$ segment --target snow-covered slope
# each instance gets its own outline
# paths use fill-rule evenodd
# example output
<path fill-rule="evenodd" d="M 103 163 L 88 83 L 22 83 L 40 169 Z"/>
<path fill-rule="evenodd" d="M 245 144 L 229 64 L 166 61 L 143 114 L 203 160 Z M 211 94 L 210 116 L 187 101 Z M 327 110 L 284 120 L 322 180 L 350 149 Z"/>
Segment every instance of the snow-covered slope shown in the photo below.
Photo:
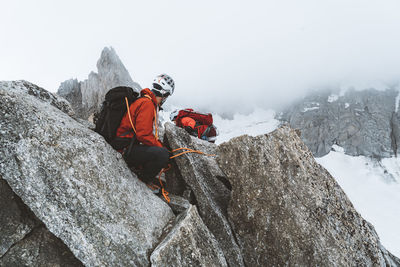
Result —
<path fill-rule="evenodd" d="M 395 255 L 400 256 L 400 159 L 396 158 L 385 158 L 381 162 L 362 156 L 355 157 L 344 154 L 343 149 L 339 147 L 335 146 L 335 151 L 331 151 L 328 155 L 315 159 L 329 171 L 346 193 L 355 207 L 361 214 L 364 218 L 374 225 L 375 229 L 379 235 L 382 243 L 385 247 Z"/>
<path fill-rule="evenodd" d="M 274 118 L 275 116 L 275 112 L 271 110 L 256 109 L 254 112 L 248 115 L 235 114 L 232 120 L 228 119 L 224 119 L 218 115 L 213 115 L 214 123 L 217 127 L 219 131 L 219 135 L 216 141 L 217 145 L 229 140 L 234 137 L 246 134 L 254 136 L 267 133 L 272 131 L 276 129 L 280 122 Z"/>
<path fill-rule="evenodd" d="M 335 151 L 331 151 L 328 155 L 317 159 L 317 162 L 327 169 L 335 178 L 362 216 L 374 225 L 383 245 L 395 255 L 400 256 L 400 159 L 394 158 L 389 158 L 383 159 L 379 162 L 370 158 L 362 156 L 355 157 L 344 154 L 343 149 L 335 145 Z M 280 122 L 274 118 L 275 112 L 271 110 L 266 110 L 258 109 L 249 115 L 235 114 L 232 119 L 225 119 L 217 114 L 213 114 L 214 120 L 214 124 L 218 127 L 219 135 L 216 143 L 220 144 L 234 137 L 246 134 L 253 136 L 268 133 L 276 129 Z M 169 110 L 162 112 L 162 121 L 169 121 Z"/>
<path fill-rule="evenodd" d="M 270 132 L 276 129 L 280 122 L 274 118 L 276 113 L 272 110 L 255 109 L 252 113 L 247 115 L 239 114 L 235 114 L 232 119 L 226 119 L 221 116 L 217 114 L 213 114 L 213 118 L 214 124 L 217 127 L 219 134 L 217 138 L 216 144 L 220 144 L 229 140 L 234 137 L 246 134 L 252 136 L 263 134 Z M 160 119 L 162 123 L 166 122 L 170 122 L 169 115 L 173 110 L 181 109 L 183 108 L 175 107 L 169 107 L 167 110 L 160 112 Z"/>

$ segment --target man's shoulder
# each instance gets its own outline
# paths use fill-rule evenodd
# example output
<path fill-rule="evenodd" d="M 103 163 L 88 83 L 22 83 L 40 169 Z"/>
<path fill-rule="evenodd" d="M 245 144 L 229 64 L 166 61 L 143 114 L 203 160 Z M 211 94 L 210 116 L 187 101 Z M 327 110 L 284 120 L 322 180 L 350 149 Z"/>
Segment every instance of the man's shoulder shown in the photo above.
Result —
<path fill-rule="evenodd" d="M 152 101 L 146 97 L 140 97 L 140 98 L 136 100 L 133 104 L 133 109 L 154 109 L 154 105 Z"/>
<path fill-rule="evenodd" d="M 152 100 L 146 97 L 141 97 L 137 99 L 133 104 L 133 105 L 137 105 L 148 104 L 146 105 L 150 104 L 153 105 L 152 101 L 150 101 Z"/>

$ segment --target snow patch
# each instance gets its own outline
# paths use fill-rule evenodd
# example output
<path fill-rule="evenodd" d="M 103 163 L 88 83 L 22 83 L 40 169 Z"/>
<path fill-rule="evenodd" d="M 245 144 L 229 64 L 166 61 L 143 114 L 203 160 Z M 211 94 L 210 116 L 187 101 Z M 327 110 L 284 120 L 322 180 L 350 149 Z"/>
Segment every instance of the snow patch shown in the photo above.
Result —
<path fill-rule="evenodd" d="M 400 89 L 398 93 L 398 94 L 395 101 L 396 101 L 395 111 L 397 114 L 399 107 L 400 102 L 399 104 L 400 98 Z"/>
<path fill-rule="evenodd" d="M 339 99 L 339 95 L 333 94 L 332 94 L 328 97 L 327 101 L 330 103 L 337 101 Z"/>
<path fill-rule="evenodd" d="M 279 126 L 280 122 L 275 119 L 275 111 L 272 110 L 256 109 L 250 115 L 235 114 L 233 120 L 225 119 L 221 118 L 218 114 L 213 115 L 214 123 L 219 131 L 219 135 L 217 139 L 216 144 L 220 144 L 223 142 L 228 141 L 232 138 L 246 134 L 251 136 L 255 136 L 268 133 L 274 130 Z"/>
<path fill-rule="evenodd" d="M 318 110 L 320 108 L 318 107 L 312 107 L 308 108 L 304 108 L 302 112 L 305 112 L 314 110 Z"/>
<path fill-rule="evenodd" d="M 351 105 L 349 103 L 345 103 L 345 107 L 346 109 Z"/>
<path fill-rule="evenodd" d="M 380 238 L 383 245 L 393 254 L 399 256 L 400 252 L 400 214 L 400 159 L 396 158 L 390 158 L 384 159 L 380 162 L 363 156 L 354 157 L 344 154 L 343 149 L 337 146 L 334 146 L 335 151 L 331 151 L 328 155 L 320 158 L 316 158 L 317 162 L 327 169 L 336 180 L 345 192 L 357 210 L 365 219 L 373 224 Z"/>
<path fill-rule="evenodd" d="M 302 111 L 303 112 L 311 111 L 314 110 L 318 110 L 320 105 L 320 103 L 316 102 L 307 102 L 306 101 L 305 106 Z"/>
<path fill-rule="evenodd" d="M 333 145 L 332 147 L 333 151 L 344 153 L 344 148 L 337 145 Z"/>

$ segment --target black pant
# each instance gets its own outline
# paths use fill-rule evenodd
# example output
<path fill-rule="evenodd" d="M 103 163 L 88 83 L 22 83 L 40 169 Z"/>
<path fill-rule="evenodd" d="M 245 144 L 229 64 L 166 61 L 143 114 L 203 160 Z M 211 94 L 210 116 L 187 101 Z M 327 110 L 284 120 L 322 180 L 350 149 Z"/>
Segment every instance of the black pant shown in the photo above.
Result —
<path fill-rule="evenodd" d="M 150 146 L 142 145 L 134 145 L 129 154 L 123 156 L 129 166 L 139 166 L 139 165 L 143 166 L 143 171 L 139 178 L 146 183 L 151 182 L 161 170 L 162 168 L 167 167 L 169 160 L 169 153 L 167 149 L 163 147 Z"/>

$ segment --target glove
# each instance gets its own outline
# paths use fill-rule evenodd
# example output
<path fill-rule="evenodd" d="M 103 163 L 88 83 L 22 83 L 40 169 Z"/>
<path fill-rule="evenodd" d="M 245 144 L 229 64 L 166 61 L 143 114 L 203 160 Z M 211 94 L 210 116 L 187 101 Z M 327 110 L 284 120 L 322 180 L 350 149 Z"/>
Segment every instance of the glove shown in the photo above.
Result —
<path fill-rule="evenodd" d="M 186 126 L 184 129 L 191 135 L 197 137 L 197 131 L 189 126 Z"/>

